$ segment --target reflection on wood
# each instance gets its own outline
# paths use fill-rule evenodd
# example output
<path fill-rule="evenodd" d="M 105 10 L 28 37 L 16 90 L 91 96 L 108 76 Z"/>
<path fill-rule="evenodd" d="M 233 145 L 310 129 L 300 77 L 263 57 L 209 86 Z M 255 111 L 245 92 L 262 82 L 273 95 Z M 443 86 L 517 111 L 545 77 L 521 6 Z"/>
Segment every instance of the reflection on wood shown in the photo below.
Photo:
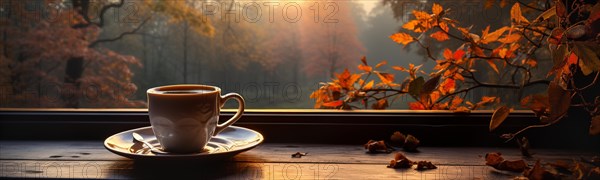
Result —
<path fill-rule="evenodd" d="M 89 141 L 82 142 L 72 141 L 58 141 L 46 142 L 24 141 L 1 141 L 0 146 L 0 177 L 53 178 L 107 178 L 112 179 L 135 178 L 166 178 L 191 177 L 203 179 L 319 179 L 460 179 L 506 179 L 519 175 L 518 173 L 501 172 L 484 165 L 485 161 L 483 157 L 487 152 L 496 151 L 502 152 L 506 159 L 521 159 L 518 149 L 484 148 L 441 148 L 425 147 L 420 149 L 421 153 L 405 153 L 412 160 L 423 160 L 432 161 L 439 169 L 420 171 L 410 169 L 398 170 L 385 167 L 393 157 L 393 154 L 367 154 L 360 145 L 283 144 L 264 144 L 254 149 L 239 155 L 227 161 L 215 163 L 187 162 L 148 162 L 134 161 L 112 154 L 103 148 L 101 142 Z M 594 153 L 553 150 L 534 150 L 534 158 L 526 160 L 530 165 L 537 159 L 542 159 L 548 163 L 559 159 L 570 160 L 582 157 L 590 158 Z M 291 154 L 296 152 L 308 152 L 308 155 L 301 158 L 291 158 Z"/>

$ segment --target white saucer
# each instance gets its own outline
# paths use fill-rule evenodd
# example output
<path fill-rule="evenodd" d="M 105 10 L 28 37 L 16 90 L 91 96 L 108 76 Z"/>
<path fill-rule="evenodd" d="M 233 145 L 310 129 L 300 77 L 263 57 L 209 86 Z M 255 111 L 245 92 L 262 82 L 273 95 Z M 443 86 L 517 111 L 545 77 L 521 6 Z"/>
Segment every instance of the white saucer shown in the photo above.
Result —
<path fill-rule="evenodd" d="M 132 133 L 135 132 L 141 135 L 148 142 L 159 149 L 160 149 L 160 145 L 156 139 L 151 127 L 147 126 L 118 133 L 109 137 L 103 142 L 106 149 L 118 155 L 136 160 L 213 160 L 231 157 L 255 147 L 263 142 L 264 138 L 261 134 L 253 130 L 241 127 L 234 126 L 230 126 L 216 136 L 212 138 L 206 146 L 204 152 L 189 154 L 176 154 L 163 152 L 159 153 L 155 153 L 151 152 L 149 147 L 146 147 L 143 143 L 134 141 Z"/>

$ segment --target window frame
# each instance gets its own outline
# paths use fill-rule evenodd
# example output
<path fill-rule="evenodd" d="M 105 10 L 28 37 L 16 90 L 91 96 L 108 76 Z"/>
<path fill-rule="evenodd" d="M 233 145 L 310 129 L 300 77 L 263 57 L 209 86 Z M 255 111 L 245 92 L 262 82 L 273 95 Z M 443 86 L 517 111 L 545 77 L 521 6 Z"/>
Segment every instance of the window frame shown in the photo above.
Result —
<path fill-rule="evenodd" d="M 374 139 L 387 139 L 391 133 L 398 130 L 414 135 L 422 140 L 427 140 L 429 145 L 452 146 L 494 145 L 499 146 L 506 146 L 496 133 L 488 133 L 489 120 L 493 112 L 489 110 L 479 110 L 468 113 L 456 113 L 449 111 L 379 110 L 328 110 L 306 109 L 247 109 L 243 116 L 235 125 L 254 129 L 266 136 L 266 142 L 280 143 L 285 142 L 341 144 L 353 144 L 366 142 L 370 137 Z M 126 130 L 150 125 L 147 115 L 147 109 L 42 109 L 0 108 L 0 140 L 101 140 L 115 133 Z M 500 129 L 504 131 L 523 127 L 537 120 L 531 111 L 517 110 L 512 113 Z M 467 137 L 458 141 L 449 141 L 451 137 L 440 138 L 439 134 L 447 133 Z M 227 119 L 235 113 L 235 109 L 224 109 L 221 113 L 220 119 Z M 482 136 L 472 136 L 479 132 Z M 435 131 L 440 133 L 428 133 Z"/>

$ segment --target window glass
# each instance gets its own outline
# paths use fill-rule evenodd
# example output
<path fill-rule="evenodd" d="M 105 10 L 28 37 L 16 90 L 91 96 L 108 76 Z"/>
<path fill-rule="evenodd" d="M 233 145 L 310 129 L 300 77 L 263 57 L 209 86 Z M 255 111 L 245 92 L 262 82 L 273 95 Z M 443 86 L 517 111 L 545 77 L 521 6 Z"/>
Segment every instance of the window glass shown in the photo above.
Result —
<path fill-rule="evenodd" d="M 392 73 L 399 84 L 410 74 L 395 70 L 394 66 L 408 67 L 412 64 L 418 65 L 429 74 L 437 63 L 427 58 L 427 51 L 414 43 L 405 47 L 393 41 L 389 36 L 403 30 L 402 25 L 414 19 L 413 10 L 422 10 L 430 13 L 434 3 L 440 4 L 450 17 L 464 26 L 472 24 L 472 32 L 481 32 L 489 25 L 492 30 L 510 24 L 510 6 L 501 7 L 498 2 L 485 9 L 486 1 L 457 0 L 449 1 L 378 0 L 308 1 L 208 1 L 197 0 L 155 1 L 135 1 L 35 0 L 31 1 L 3 0 L 0 5 L 1 40 L 0 83 L 0 107 L 56 108 L 135 108 L 146 107 L 146 89 L 158 86 L 174 84 L 207 84 L 221 87 L 224 93 L 237 91 L 246 99 L 247 108 L 314 108 L 315 100 L 310 98 L 311 93 L 319 88 L 321 82 L 330 82 L 346 69 L 354 73 L 361 73 L 358 67 L 364 55 L 371 66 L 385 60 L 388 64 L 377 70 Z M 503 102 L 518 103 L 518 90 L 480 88 L 470 92 L 464 99 L 477 102 L 484 96 L 500 96 Z M 455 41 L 425 41 L 433 55 L 441 57 L 446 47 L 454 51 L 463 43 Z M 392 109 L 407 109 L 414 99 L 405 94 L 390 102 Z M 486 66 L 477 75 L 489 81 L 502 78 Z M 537 69 L 549 69 L 551 61 L 540 61 Z M 534 69 L 532 77 L 545 77 L 541 70 Z M 528 94 L 538 91 L 541 87 L 528 89 Z"/>

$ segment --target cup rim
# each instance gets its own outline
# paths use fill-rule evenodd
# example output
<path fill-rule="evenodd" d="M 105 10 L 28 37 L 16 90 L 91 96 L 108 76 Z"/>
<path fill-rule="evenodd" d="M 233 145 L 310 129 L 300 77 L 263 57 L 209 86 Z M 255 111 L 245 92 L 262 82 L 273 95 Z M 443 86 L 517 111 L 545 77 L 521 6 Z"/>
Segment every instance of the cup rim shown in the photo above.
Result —
<path fill-rule="evenodd" d="M 149 94 L 156 94 L 174 96 L 178 96 L 195 95 L 193 94 L 167 94 L 157 93 L 165 90 L 160 90 L 162 89 L 169 88 L 188 87 L 194 87 L 190 89 L 192 89 L 196 88 L 209 91 L 208 93 L 216 93 L 214 92 L 220 93 L 221 91 L 222 90 L 218 87 L 209 85 L 197 84 L 178 84 L 174 85 L 171 85 L 159 86 L 148 89 L 147 92 Z"/>

